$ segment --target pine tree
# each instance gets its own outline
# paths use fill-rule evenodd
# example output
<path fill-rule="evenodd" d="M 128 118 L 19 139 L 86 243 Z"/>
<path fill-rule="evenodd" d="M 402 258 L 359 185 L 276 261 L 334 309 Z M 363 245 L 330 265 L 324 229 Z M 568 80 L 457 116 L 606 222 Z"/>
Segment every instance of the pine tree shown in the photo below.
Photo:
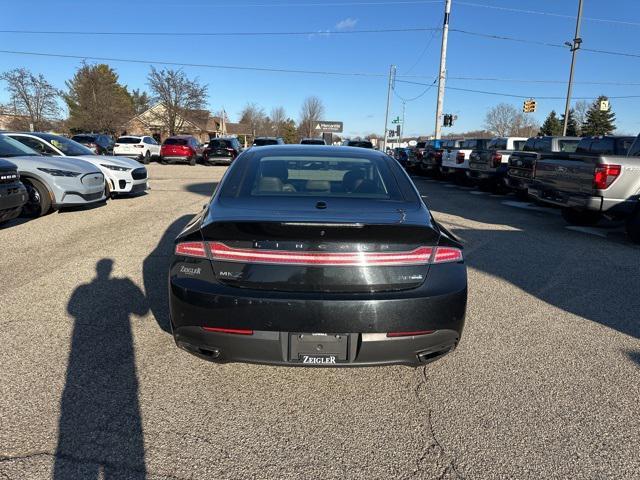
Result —
<path fill-rule="evenodd" d="M 608 111 L 600 111 L 600 102 L 609 99 L 605 96 L 599 96 L 596 100 L 590 107 L 586 114 L 586 119 L 581 131 L 582 135 L 586 136 L 607 135 L 612 133 L 616 128 L 615 123 L 615 114 L 610 107 Z"/>
<path fill-rule="evenodd" d="M 575 118 L 575 113 L 573 109 L 570 109 L 569 112 L 567 125 L 566 136 L 579 136 L 579 131 L 577 122 Z M 565 116 L 563 113 L 560 120 L 560 131 L 559 135 L 561 135 L 563 129 Z"/>
<path fill-rule="evenodd" d="M 562 124 L 555 111 L 556 110 L 552 110 L 547 117 L 544 122 L 540 130 L 539 135 L 556 136 L 561 135 L 562 131 Z"/>

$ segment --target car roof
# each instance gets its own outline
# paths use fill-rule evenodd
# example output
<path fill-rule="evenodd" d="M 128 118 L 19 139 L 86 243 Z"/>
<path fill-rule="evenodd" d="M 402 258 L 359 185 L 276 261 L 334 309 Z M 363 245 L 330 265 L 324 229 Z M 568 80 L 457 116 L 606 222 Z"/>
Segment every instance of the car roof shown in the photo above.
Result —
<path fill-rule="evenodd" d="M 277 155 L 291 155 L 295 154 L 299 155 L 320 156 L 329 156 L 352 155 L 389 158 L 386 154 L 374 149 L 365 149 L 357 147 L 324 145 L 315 145 L 311 146 L 302 144 L 287 144 L 283 145 L 269 145 L 260 147 L 260 156 Z"/>
<path fill-rule="evenodd" d="M 192 136 L 194 135 L 175 135 L 167 138 L 167 139 L 171 138 L 172 139 L 183 139 L 196 138 Z"/>

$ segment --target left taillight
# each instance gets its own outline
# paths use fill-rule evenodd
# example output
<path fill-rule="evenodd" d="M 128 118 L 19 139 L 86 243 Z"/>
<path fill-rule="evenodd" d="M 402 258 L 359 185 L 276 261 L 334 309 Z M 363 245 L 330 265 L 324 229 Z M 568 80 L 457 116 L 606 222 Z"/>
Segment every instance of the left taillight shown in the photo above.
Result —
<path fill-rule="evenodd" d="M 205 242 L 183 242 L 177 244 L 175 248 L 175 255 L 199 258 L 208 258 L 207 253 L 207 248 Z"/>
<path fill-rule="evenodd" d="M 502 154 L 498 153 L 493 153 L 491 157 L 492 164 L 493 168 L 497 168 L 501 165 L 502 161 Z"/>
<path fill-rule="evenodd" d="M 617 179 L 621 172 L 621 165 L 606 165 L 597 165 L 595 169 L 593 181 L 593 186 L 595 189 L 602 190 L 606 189 Z"/>

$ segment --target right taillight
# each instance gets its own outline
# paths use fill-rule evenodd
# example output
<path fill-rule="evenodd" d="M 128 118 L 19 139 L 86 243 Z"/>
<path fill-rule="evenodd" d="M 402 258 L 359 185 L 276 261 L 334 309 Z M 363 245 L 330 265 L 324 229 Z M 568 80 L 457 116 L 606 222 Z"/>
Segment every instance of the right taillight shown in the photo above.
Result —
<path fill-rule="evenodd" d="M 437 247 L 435 253 L 431 259 L 431 263 L 435 264 L 442 263 L 459 262 L 463 260 L 463 255 L 461 250 L 457 248 L 451 247 Z"/>
<path fill-rule="evenodd" d="M 617 178 L 621 172 L 621 165 L 597 165 L 595 169 L 593 181 L 593 186 L 595 189 L 602 190 L 607 189 Z"/>
<path fill-rule="evenodd" d="M 462 152 L 458 152 L 456 156 L 456 162 L 457 164 L 461 164 L 464 163 L 465 158 L 465 154 Z"/>

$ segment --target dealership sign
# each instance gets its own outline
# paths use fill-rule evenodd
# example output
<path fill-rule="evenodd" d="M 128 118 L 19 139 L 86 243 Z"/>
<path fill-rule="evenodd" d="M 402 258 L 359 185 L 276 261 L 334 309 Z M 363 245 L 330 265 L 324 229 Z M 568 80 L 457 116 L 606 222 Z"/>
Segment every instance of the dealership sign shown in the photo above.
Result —
<path fill-rule="evenodd" d="M 314 130 L 318 132 L 331 133 L 343 133 L 343 122 L 335 121 L 317 121 L 314 126 Z"/>

